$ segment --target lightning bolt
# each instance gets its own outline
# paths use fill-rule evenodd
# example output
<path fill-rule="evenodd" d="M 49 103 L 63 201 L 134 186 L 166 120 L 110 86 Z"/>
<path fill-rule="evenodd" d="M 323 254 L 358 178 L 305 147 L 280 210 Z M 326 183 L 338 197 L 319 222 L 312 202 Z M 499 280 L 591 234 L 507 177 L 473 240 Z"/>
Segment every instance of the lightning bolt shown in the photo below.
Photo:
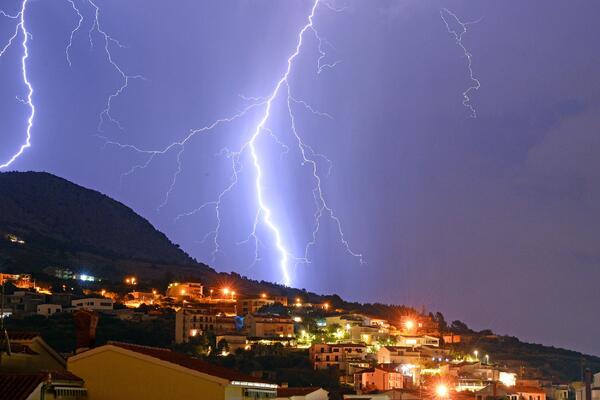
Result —
<path fill-rule="evenodd" d="M 353 251 L 345 237 L 341 221 L 327 201 L 322 188 L 322 180 L 319 173 L 319 163 L 316 159 L 321 159 L 328 164 L 328 175 L 332 165 L 327 157 L 317 152 L 303 140 L 297 128 L 294 107 L 301 107 L 312 114 L 323 118 L 333 118 L 329 114 L 316 110 L 305 101 L 292 96 L 289 80 L 295 60 L 300 54 L 307 33 L 312 33 L 318 42 L 317 74 L 334 67 L 340 62 L 326 63 L 326 47 L 333 47 L 319 33 L 314 25 L 314 17 L 321 0 L 315 0 L 312 4 L 306 23 L 299 30 L 294 51 L 287 57 L 285 69 L 274 85 L 269 95 L 262 97 L 253 97 L 239 96 L 244 100 L 250 102 L 243 110 L 229 117 L 219 119 L 203 127 L 191 130 L 184 138 L 157 150 L 146 149 L 130 144 L 123 144 L 98 135 L 108 145 L 147 156 L 146 159 L 121 175 L 121 179 L 149 166 L 157 156 L 162 156 L 177 149 L 176 163 L 178 167 L 173 174 L 170 185 L 160 206 L 159 210 L 167 204 L 182 171 L 182 160 L 186 144 L 198 135 L 210 133 L 221 125 L 231 123 L 251 113 L 260 111 L 257 125 L 253 128 L 249 137 L 237 150 L 224 149 L 218 154 L 226 157 L 230 160 L 232 173 L 229 180 L 214 200 L 209 201 L 190 211 L 177 215 L 176 220 L 193 215 L 208 208 L 213 210 L 216 222 L 214 228 L 203 237 L 202 242 L 212 238 L 213 244 L 212 260 L 221 250 L 220 237 L 222 209 L 222 201 L 238 184 L 242 168 L 241 157 L 245 154 L 249 154 L 254 175 L 254 188 L 257 205 L 252 230 L 246 239 L 238 244 L 254 241 L 255 257 L 252 266 L 259 260 L 259 247 L 262 243 L 257 234 L 258 224 L 263 224 L 268 230 L 278 257 L 278 266 L 282 276 L 281 280 L 286 286 L 291 284 L 290 264 L 310 263 L 310 250 L 315 244 L 323 216 L 327 216 L 334 222 L 342 245 L 348 254 L 364 262 L 361 254 Z M 284 241 L 281 228 L 264 193 L 264 166 L 257 142 L 261 135 L 269 135 L 282 149 L 282 156 L 289 152 L 289 147 L 267 126 L 270 119 L 273 103 L 283 93 L 286 97 L 292 135 L 302 159 L 302 165 L 310 168 L 314 182 L 312 193 L 315 205 L 314 222 L 311 240 L 307 243 L 302 257 L 294 256 Z M 341 11 L 325 3 L 321 3 L 335 12 Z"/>
<path fill-rule="evenodd" d="M 101 133 L 103 125 L 107 120 L 117 126 L 121 130 L 125 130 L 119 120 L 112 116 L 112 103 L 117 98 L 127 89 L 131 80 L 140 79 L 146 79 L 141 75 L 129 75 L 121 68 L 119 64 L 114 61 L 110 48 L 111 43 L 119 48 L 125 48 L 125 46 L 101 28 L 100 17 L 100 9 L 93 0 L 87 1 L 94 10 L 94 16 L 93 23 L 88 33 L 90 43 L 90 47 L 94 47 L 93 35 L 94 31 L 102 37 L 104 42 L 103 48 L 108 61 L 120 76 L 122 80 L 121 86 L 108 96 L 105 107 L 100 114 L 97 130 Z M 70 1 L 80 17 L 82 16 L 72 1 Z M 75 33 L 79 28 L 77 26 Z"/>
<path fill-rule="evenodd" d="M 74 36 L 80 29 L 84 20 L 84 18 L 79 9 L 75 4 L 74 0 L 67 0 L 78 17 L 78 22 L 74 29 L 71 31 L 69 40 L 68 44 L 65 49 L 66 57 L 69 66 L 72 66 L 70 55 L 70 50 L 73 44 Z"/>
<path fill-rule="evenodd" d="M 5 46 L 0 51 L 0 57 L 4 56 L 5 52 L 11 47 L 14 41 L 20 34 L 23 38 L 21 43 L 23 50 L 21 61 L 21 65 L 22 79 L 24 84 L 27 88 L 27 94 L 26 99 L 18 99 L 29 108 L 29 115 L 27 119 L 26 130 L 26 140 L 19 148 L 17 152 L 12 155 L 9 159 L 0 165 L 0 169 L 7 168 L 18 158 L 23 154 L 25 150 L 31 146 L 31 131 L 33 124 L 35 113 L 35 107 L 33 101 L 33 88 L 28 78 L 27 69 L 27 60 L 29 56 L 28 39 L 31 35 L 27 30 L 25 23 L 25 14 L 28 0 L 23 0 L 20 12 L 16 15 L 12 15 L 0 10 L 0 15 L 12 19 L 18 20 L 14 33 L 9 39 Z"/>
<path fill-rule="evenodd" d="M 454 37 L 456 43 L 462 50 L 467 60 L 467 67 L 471 84 L 462 94 L 463 98 L 463 105 L 470 110 L 472 119 L 477 117 L 476 109 L 472 106 L 470 97 L 472 91 L 477 91 L 481 86 L 480 82 L 474 75 L 472 67 L 472 55 L 465 46 L 462 41 L 463 35 L 468 32 L 468 27 L 481 21 L 481 19 L 470 22 L 463 22 L 452 12 L 446 8 L 442 8 L 440 11 L 440 15 L 447 29 L 448 33 Z M 460 31 L 453 29 L 446 18 L 446 16 L 453 18 L 456 23 L 461 27 Z"/>

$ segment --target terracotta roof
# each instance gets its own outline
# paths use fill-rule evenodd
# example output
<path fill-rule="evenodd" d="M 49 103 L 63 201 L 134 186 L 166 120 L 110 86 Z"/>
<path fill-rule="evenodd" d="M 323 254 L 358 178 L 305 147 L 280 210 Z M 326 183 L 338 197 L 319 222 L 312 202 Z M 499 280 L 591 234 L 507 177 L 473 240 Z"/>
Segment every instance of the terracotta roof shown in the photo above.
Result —
<path fill-rule="evenodd" d="M 219 366 L 211 363 L 163 348 L 151 347 L 118 342 L 108 342 L 108 344 L 151 357 L 203 373 L 231 381 L 237 381 L 256 382 L 269 383 L 264 380 L 253 377 L 239 372 L 235 370 Z"/>
<path fill-rule="evenodd" d="M 319 387 L 289 387 L 285 388 L 277 388 L 277 397 L 284 397 L 301 396 L 305 396 L 316 391 L 320 389 Z"/>
<path fill-rule="evenodd" d="M 17 331 L 9 331 L 8 334 L 10 340 L 18 340 L 16 341 L 25 340 L 31 340 L 41 335 L 37 332 Z"/>
<path fill-rule="evenodd" d="M 52 381 L 56 381 L 79 382 L 84 382 L 84 380 L 83 379 L 68 371 L 64 370 L 65 371 L 53 370 L 45 370 L 44 372 L 49 375 Z"/>
<path fill-rule="evenodd" d="M 540 388 L 532 386 L 516 385 L 511 388 L 514 392 L 521 393 L 539 393 L 541 394 L 546 392 Z"/>
<path fill-rule="evenodd" d="M 0 374 L 0 400 L 26 400 L 36 388 L 44 381 L 46 374 L 40 373 L 35 374 Z"/>
<path fill-rule="evenodd" d="M 376 370 L 377 369 L 388 372 L 399 372 L 401 364 L 393 363 L 389 363 L 391 364 L 379 364 L 376 366 Z"/>
<path fill-rule="evenodd" d="M 366 345 L 362 343 L 338 343 L 334 344 L 329 344 L 330 347 L 366 347 Z"/>

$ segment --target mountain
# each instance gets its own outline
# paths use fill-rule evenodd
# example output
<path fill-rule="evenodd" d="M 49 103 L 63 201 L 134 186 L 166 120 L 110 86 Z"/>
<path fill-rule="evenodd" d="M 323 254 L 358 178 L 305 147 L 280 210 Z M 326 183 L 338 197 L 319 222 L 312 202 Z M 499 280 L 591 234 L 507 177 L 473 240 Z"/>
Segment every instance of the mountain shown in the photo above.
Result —
<path fill-rule="evenodd" d="M 173 279 L 186 280 L 196 279 L 208 286 L 227 284 L 235 288 L 241 293 L 256 293 L 267 292 L 292 298 L 300 295 L 304 301 L 321 302 L 330 301 L 332 305 L 340 306 L 345 303 L 337 296 L 324 296 L 267 282 L 258 282 L 233 273 L 218 273 L 213 269 L 194 260 L 147 221 L 125 205 L 93 190 L 88 189 L 48 173 L 36 172 L 0 172 L 0 265 L 4 271 L 41 273 L 44 268 L 51 266 L 67 267 L 74 271 L 117 281 L 128 275 L 136 275 L 139 281 L 154 281 Z M 11 234 L 23 240 L 24 244 L 16 244 L 4 239 Z"/>
<path fill-rule="evenodd" d="M 191 264 L 193 260 L 169 240 L 165 235 L 154 228 L 149 222 L 133 212 L 130 208 L 98 192 L 81 187 L 66 180 L 47 173 L 19 172 L 0 173 L 0 226 L 3 230 L 28 237 L 42 237 L 70 250 L 91 252 L 117 258 L 165 263 L 184 264 Z"/>

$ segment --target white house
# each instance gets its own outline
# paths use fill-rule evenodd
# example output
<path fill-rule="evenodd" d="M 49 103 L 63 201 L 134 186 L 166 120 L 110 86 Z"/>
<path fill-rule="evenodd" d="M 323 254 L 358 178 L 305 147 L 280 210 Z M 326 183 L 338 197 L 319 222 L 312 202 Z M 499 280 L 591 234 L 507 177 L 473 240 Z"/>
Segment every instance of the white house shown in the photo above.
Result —
<path fill-rule="evenodd" d="M 392 363 L 403 364 L 419 364 L 420 360 L 421 360 L 420 351 L 405 347 L 393 346 L 383 346 L 378 350 L 377 355 L 377 363 L 382 364 L 388 364 Z"/>
<path fill-rule="evenodd" d="M 37 313 L 38 315 L 49 316 L 53 315 L 53 314 L 62 312 L 62 307 L 61 305 L 53 304 L 39 304 L 37 307 Z"/>
<path fill-rule="evenodd" d="M 106 298 L 83 298 L 85 299 L 72 300 L 72 306 L 76 309 L 85 309 L 95 311 L 104 311 L 113 310 L 113 300 Z"/>
<path fill-rule="evenodd" d="M 283 387 L 277 389 L 277 395 L 276 400 L 328 400 L 328 392 L 322 388 L 314 387 L 297 387 L 295 388 Z"/>

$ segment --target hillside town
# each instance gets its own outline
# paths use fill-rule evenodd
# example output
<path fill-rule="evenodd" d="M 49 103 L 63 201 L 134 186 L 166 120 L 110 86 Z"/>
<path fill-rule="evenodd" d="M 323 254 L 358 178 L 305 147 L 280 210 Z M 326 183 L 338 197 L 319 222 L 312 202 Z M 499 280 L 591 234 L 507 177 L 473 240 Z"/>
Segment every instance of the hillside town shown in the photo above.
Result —
<path fill-rule="evenodd" d="M 48 267 L 41 278 L 34 279 L 31 274 L 2 274 L 2 324 L 4 332 L 0 355 L 0 399 L 158 399 L 177 398 L 224 399 L 364 399 L 551 400 L 600 400 L 600 373 L 584 370 L 580 381 L 559 381 L 526 368 L 522 364 L 496 361 L 493 354 L 483 352 L 478 346 L 482 340 L 502 342 L 502 338 L 491 333 L 473 334 L 448 325 L 441 316 L 414 311 L 386 318 L 341 308 L 328 302 L 313 304 L 300 297 L 290 298 L 269 293 L 243 293 L 231 286 L 207 287 L 201 282 L 171 282 L 163 288 L 149 288 L 137 276 L 127 275 L 118 283 L 64 268 Z M 164 339 L 169 346 L 158 346 L 122 341 L 118 336 L 99 344 L 95 339 L 102 334 L 103 320 L 118 320 L 137 325 L 150 321 L 170 321 L 170 337 Z M 32 318 L 48 320 L 69 318 L 73 326 L 75 347 L 70 351 L 54 349 L 45 338 L 45 331 L 18 331 L 19 323 Z M 308 366 L 303 375 L 316 377 L 305 386 L 293 386 L 279 378 L 277 363 L 286 360 Z M 276 359 L 272 366 L 260 365 L 240 371 L 229 361 L 246 355 L 256 360 L 268 353 Z M 325 384 L 316 384 L 321 376 L 330 380 Z"/>

